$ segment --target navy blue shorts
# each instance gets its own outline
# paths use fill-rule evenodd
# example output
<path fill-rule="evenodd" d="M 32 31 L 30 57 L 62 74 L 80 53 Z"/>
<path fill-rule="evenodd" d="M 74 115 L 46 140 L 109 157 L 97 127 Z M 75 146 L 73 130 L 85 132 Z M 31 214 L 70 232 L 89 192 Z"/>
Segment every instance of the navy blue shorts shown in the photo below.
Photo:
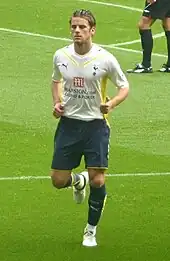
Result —
<path fill-rule="evenodd" d="M 143 12 L 143 16 L 150 17 L 154 19 L 163 19 L 167 17 L 170 17 L 170 0 L 157 0 L 156 2 L 151 5 L 148 6 L 147 0 L 145 3 L 145 7 Z"/>
<path fill-rule="evenodd" d="M 55 134 L 54 141 L 54 151 L 52 163 L 51 168 L 59 170 L 71 170 L 79 166 L 83 155 L 84 156 L 85 168 L 99 168 L 108 169 L 108 154 L 109 144 L 110 130 L 105 120 L 101 119 L 102 120 L 98 119 L 90 121 L 84 121 L 61 117 Z"/>

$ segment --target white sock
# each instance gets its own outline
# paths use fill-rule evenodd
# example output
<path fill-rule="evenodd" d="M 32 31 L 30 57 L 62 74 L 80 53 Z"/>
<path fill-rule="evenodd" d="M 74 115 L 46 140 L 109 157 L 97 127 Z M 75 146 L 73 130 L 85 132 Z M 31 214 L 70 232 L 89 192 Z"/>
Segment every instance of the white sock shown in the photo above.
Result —
<path fill-rule="evenodd" d="M 86 229 L 93 232 L 95 235 L 96 233 L 96 227 L 98 226 L 92 226 L 94 225 L 87 224 Z"/>
<path fill-rule="evenodd" d="M 84 182 L 84 177 L 83 176 L 79 174 L 80 180 L 78 184 L 74 186 L 78 189 L 82 189 L 84 185 L 85 180 Z M 77 175 L 78 175 L 78 174 L 77 173 Z"/>

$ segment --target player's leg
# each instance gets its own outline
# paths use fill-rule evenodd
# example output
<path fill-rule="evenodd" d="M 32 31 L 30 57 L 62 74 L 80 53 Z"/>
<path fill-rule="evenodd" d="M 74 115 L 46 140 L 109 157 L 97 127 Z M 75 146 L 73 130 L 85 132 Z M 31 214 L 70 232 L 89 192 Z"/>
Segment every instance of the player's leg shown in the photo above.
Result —
<path fill-rule="evenodd" d="M 139 22 L 139 31 L 141 39 L 141 43 L 143 52 L 143 56 L 142 63 L 141 63 L 145 69 L 146 67 L 146 72 L 150 72 L 152 71 L 151 66 L 151 57 L 153 46 L 153 39 L 152 34 L 151 27 L 155 20 L 150 17 L 142 16 L 142 17 Z"/>
<path fill-rule="evenodd" d="M 162 20 L 162 25 L 165 31 L 165 34 L 167 42 L 167 48 L 168 58 L 166 63 L 164 64 L 163 65 L 161 69 L 158 71 L 163 72 L 169 72 L 170 74 L 170 10 L 169 10 L 166 17 Z"/>
<path fill-rule="evenodd" d="M 71 170 L 61 170 L 53 169 L 51 172 L 51 177 L 52 183 L 55 188 L 60 189 L 70 187 L 72 186 L 73 188 L 73 198 L 77 204 L 79 204 L 83 202 L 85 198 L 86 194 L 86 186 L 88 183 L 89 179 L 88 172 L 83 172 L 79 174 L 73 174 Z"/>
<path fill-rule="evenodd" d="M 151 27 L 154 22 L 154 20 L 150 17 L 148 17 L 142 16 L 139 22 L 138 26 L 141 39 L 141 43 L 143 52 L 142 63 L 137 64 L 133 69 L 128 69 L 127 72 L 130 73 L 150 73 L 154 70 L 152 70 L 151 61 L 151 57 L 153 46 L 153 39 L 152 34 Z"/>
<path fill-rule="evenodd" d="M 84 172 L 83 172 L 79 174 L 73 174 L 71 170 L 64 170 L 52 169 L 51 172 L 51 178 L 53 186 L 57 188 L 58 189 L 60 189 L 72 186 L 76 187 L 77 189 L 81 191 L 85 186 L 88 181 L 88 176 L 86 182 L 86 172 L 84 176 Z M 80 203 L 82 202 L 78 202 L 76 203 Z"/>
<path fill-rule="evenodd" d="M 86 178 L 82 173 L 81 175 L 77 174 L 73 175 L 72 173 L 72 169 L 76 168 L 80 163 L 82 155 L 81 135 L 80 134 L 76 127 L 76 120 L 71 120 L 64 117 L 60 119 L 56 132 L 54 139 L 54 150 L 52 163 L 51 168 L 52 168 L 51 173 L 51 177 L 53 185 L 58 189 L 67 187 L 72 186 L 80 190 L 84 188 L 86 182 Z"/>
<path fill-rule="evenodd" d="M 154 23 L 156 18 L 153 18 L 154 13 L 152 9 L 153 9 L 153 6 L 149 5 L 146 1 L 142 17 L 141 17 L 139 21 L 138 26 L 139 31 L 141 40 L 141 44 L 143 52 L 142 62 L 136 65 L 136 67 L 132 69 L 128 69 L 127 72 L 130 73 L 152 73 L 151 58 L 153 46 L 153 40 L 151 28 L 152 24 Z"/>
<path fill-rule="evenodd" d="M 82 242 L 83 245 L 88 247 L 92 247 L 97 245 L 96 238 L 96 229 L 102 214 L 104 207 L 106 199 L 106 191 L 104 175 L 104 169 L 88 169 L 89 176 L 90 182 L 90 192 L 88 202 L 89 207 L 88 214 L 88 219 L 87 224 L 84 230 L 83 243 Z"/>
<path fill-rule="evenodd" d="M 85 199 L 86 195 L 86 187 L 89 181 L 89 175 L 87 171 L 84 171 L 79 174 L 76 174 L 72 177 L 77 178 L 77 182 L 76 180 L 73 186 L 73 198 L 77 204 L 81 204 Z"/>
<path fill-rule="evenodd" d="M 104 206 L 106 198 L 106 193 L 104 173 L 108 166 L 108 153 L 109 141 L 110 131 L 105 121 L 103 120 L 97 120 L 90 123 L 89 130 L 89 137 L 86 141 L 86 145 L 84 154 L 85 156 L 85 160 L 86 166 L 88 170 L 89 175 L 90 191 L 88 203 L 89 207 L 87 224 L 84 231 L 83 244 L 85 246 L 97 246 L 96 239 L 96 228 L 99 222 Z"/>

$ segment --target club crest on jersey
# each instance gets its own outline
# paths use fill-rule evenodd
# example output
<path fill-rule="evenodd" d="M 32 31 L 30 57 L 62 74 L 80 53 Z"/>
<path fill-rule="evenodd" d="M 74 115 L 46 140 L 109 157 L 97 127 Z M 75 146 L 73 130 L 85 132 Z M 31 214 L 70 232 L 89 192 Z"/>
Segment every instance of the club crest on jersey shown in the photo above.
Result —
<path fill-rule="evenodd" d="M 93 76 L 95 76 L 96 75 L 98 70 L 99 70 L 99 67 L 97 65 L 93 65 Z"/>
<path fill-rule="evenodd" d="M 82 87 L 80 88 L 84 87 L 84 78 L 82 77 L 74 77 L 73 79 L 73 83 L 74 87 Z"/>

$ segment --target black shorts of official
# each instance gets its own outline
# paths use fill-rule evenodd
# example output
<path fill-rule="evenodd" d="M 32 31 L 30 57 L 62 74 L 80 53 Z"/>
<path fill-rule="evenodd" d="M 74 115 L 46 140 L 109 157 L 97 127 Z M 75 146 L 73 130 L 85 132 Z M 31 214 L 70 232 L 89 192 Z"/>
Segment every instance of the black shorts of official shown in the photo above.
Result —
<path fill-rule="evenodd" d="M 54 139 L 54 151 L 52 163 L 51 168 L 61 170 L 71 170 L 79 166 L 83 155 L 84 156 L 85 168 L 99 168 L 108 169 L 108 156 L 109 144 L 110 130 L 105 120 L 103 119 L 97 119 L 90 121 L 83 121 L 69 118 L 65 117 L 61 117 L 58 124 Z"/>
<path fill-rule="evenodd" d="M 143 11 L 143 16 L 148 17 L 150 17 L 154 19 L 161 19 L 161 20 L 165 18 L 170 17 L 170 0 L 157 0 L 156 2 L 151 5 L 148 4 L 146 0 L 145 5 L 145 7 Z"/>

